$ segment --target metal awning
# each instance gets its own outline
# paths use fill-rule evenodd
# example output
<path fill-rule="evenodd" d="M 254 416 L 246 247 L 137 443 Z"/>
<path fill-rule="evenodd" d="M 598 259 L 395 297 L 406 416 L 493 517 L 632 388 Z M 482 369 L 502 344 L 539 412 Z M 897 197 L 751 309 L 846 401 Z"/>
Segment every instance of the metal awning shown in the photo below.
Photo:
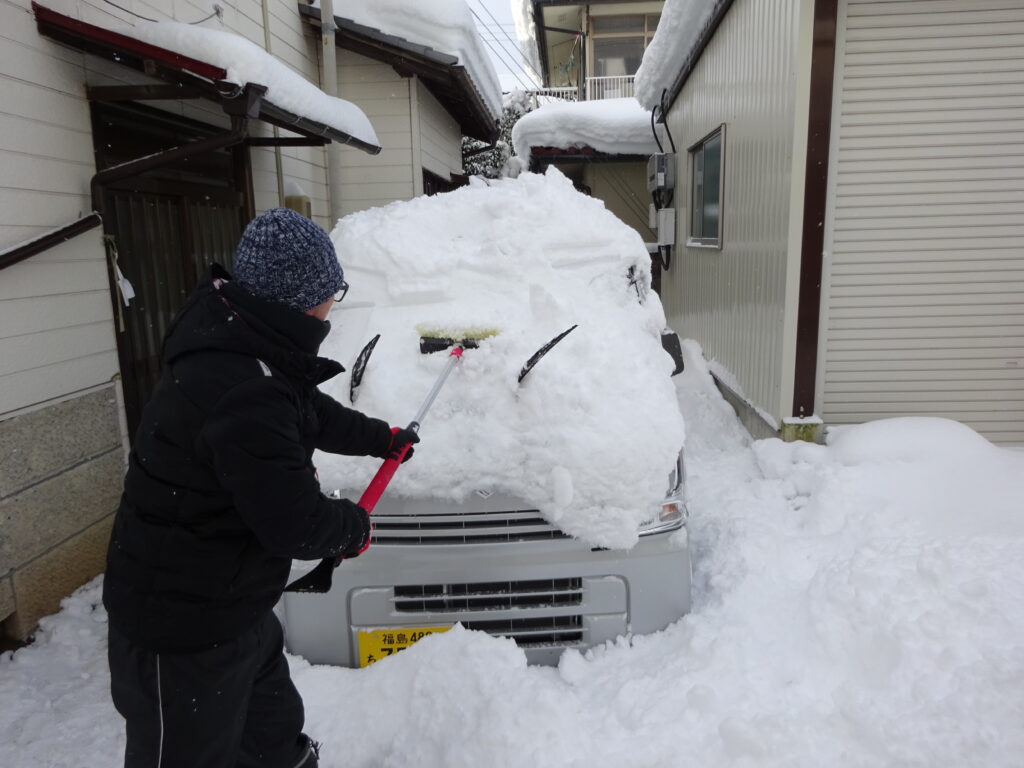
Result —
<path fill-rule="evenodd" d="M 168 83 L 170 87 L 149 85 L 109 87 L 106 96 L 116 98 L 206 98 L 220 104 L 228 114 L 240 114 L 236 99 L 246 100 L 244 94 L 266 89 L 255 83 L 238 84 L 226 81 L 227 72 L 222 68 L 62 14 L 33 2 L 32 6 L 40 33 L 60 43 L 131 68 Z M 241 113 L 303 136 L 306 140 L 280 139 L 281 142 L 319 144 L 335 141 L 376 155 L 382 148 L 319 121 L 291 112 L 262 97 L 257 104 L 249 104 Z"/>

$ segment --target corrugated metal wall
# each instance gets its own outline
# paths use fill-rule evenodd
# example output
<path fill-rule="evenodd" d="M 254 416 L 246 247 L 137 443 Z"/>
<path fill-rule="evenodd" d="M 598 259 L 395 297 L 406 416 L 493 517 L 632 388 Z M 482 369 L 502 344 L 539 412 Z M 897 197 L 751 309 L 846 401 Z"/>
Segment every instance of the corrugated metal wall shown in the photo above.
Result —
<path fill-rule="evenodd" d="M 796 40 L 799 18 L 799 0 L 735 0 L 667 117 L 677 148 L 677 242 L 670 271 L 662 277 L 662 296 L 671 326 L 683 336 L 700 342 L 708 359 L 717 360 L 734 375 L 747 398 L 777 419 L 791 403 L 782 403 L 783 372 L 788 233 L 795 108 Z M 721 250 L 686 247 L 687 148 L 723 123 L 727 125 L 723 157 L 724 180 L 722 213 L 723 243 Z"/>
<path fill-rule="evenodd" d="M 818 402 L 827 423 L 848 423 L 899 415 L 937 415 L 963 421 L 995 441 L 1024 443 L 1024 84 L 1024 4 L 1017 0 L 904 0 L 900 2 L 840 1 L 836 102 L 833 118 L 832 212 L 826 247 L 831 250 L 824 316 Z"/>

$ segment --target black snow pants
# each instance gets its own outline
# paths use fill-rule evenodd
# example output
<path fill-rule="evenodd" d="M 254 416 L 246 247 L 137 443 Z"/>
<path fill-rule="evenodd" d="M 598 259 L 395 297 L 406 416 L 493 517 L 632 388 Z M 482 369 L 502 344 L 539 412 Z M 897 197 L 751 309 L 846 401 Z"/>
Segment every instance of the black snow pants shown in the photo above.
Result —
<path fill-rule="evenodd" d="M 269 612 L 258 624 L 236 639 L 206 650 L 180 654 L 157 653 L 136 647 L 111 625 L 108 650 L 112 696 L 116 709 L 126 719 L 127 741 L 124 768 L 316 768 L 318 762 L 313 743 L 302 732 L 304 717 L 303 702 L 290 678 L 283 650 L 283 632 L 275 614 Z"/>

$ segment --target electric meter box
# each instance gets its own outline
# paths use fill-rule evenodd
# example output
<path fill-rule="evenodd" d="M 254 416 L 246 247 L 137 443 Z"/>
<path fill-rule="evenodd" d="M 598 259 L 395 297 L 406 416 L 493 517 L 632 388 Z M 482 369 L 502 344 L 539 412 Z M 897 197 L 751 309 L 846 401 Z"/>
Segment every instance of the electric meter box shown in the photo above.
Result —
<path fill-rule="evenodd" d="M 654 192 L 660 190 L 671 190 L 675 187 L 674 170 L 675 166 L 674 153 L 656 153 L 649 156 L 647 168 L 648 183 L 647 184 L 648 192 Z"/>

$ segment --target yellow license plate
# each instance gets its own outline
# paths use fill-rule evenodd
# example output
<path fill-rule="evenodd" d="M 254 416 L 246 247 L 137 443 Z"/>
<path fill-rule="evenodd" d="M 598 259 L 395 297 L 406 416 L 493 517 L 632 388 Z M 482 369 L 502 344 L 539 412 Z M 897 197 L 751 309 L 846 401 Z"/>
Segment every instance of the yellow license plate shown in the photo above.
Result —
<path fill-rule="evenodd" d="M 427 627 L 358 631 L 359 666 L 364 667 L 398 652 L 410 646 L 418 640 L 427 635 L 449 631 L 450 625 L 441 627 Z"/>

